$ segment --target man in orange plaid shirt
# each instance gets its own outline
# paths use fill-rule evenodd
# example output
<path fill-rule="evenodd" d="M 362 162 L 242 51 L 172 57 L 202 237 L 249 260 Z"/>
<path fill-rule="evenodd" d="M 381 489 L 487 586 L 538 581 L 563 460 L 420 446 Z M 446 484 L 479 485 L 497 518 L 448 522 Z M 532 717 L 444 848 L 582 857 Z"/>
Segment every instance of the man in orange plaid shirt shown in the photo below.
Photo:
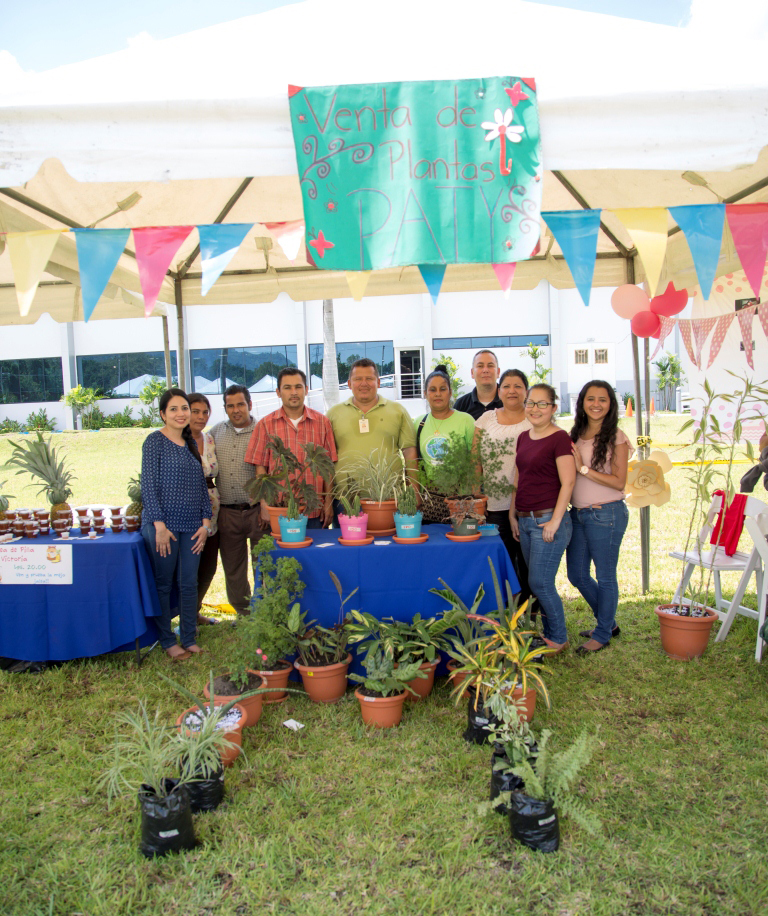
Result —
<path fill-rule="evenodd" d="M 245 461 L 256 466 L 256 476 L 273 472 L 273 455 L 267 448 L 268 435 L 279 436 L 283 443 L 302 462 L 304 458 L 302 444 L 311 443 L 324 447 L 333 462 L 338 459 L 331 424 L 325 416 L 304 404 L 307 391 L 306 374 L 296 367 L 286 367 L 279 372 L 277 382 L 277 393 L 282 402 L 282 406 L 257 422 L 245 455 Z M 333 517 L 332 494 L 323 480 L 308 472 L 305 479 L 323 498 L 323 507 L 309 517 L 307 528 L 327 527 Z M 266 503 L 261 501 L 261 523 L 264 530 L 270 526 Z"/>

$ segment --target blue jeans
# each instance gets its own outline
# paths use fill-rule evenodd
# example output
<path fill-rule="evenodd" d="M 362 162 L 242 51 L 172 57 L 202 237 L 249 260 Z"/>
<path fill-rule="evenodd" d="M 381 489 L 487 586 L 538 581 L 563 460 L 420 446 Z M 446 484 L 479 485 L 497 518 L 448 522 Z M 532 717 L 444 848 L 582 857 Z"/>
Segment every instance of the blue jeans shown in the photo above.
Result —
<path fill-rule="evenodd" d="M 567 512 L 563 517 L 552 542 L 544 542 L 541 526 L 552 519 L 552 513 L 547 513 L 538 519 L 523 515 L 518 516 L 520 543 L 525 561 L 528 568 L 528 583 L 532 592 L 536 597 L 542 612 L 542 624 L 544 637 L 558 644 L 566 643 L 567 637 L 563 605 L 555 585 L 555 579 L 562 557 L 571 538 L 571 519 Z"/>
<path fill-rule="evenodd" d="M 622 499 L 605 504 L 600 508 L 570 509 L 573 532 L 567 551 L 567 572 L 569 581 L 578 589 L 587 602 L 597 620 L 592 638 L 603 644 L 610 642 L 619 596 L 617 569 L 620 548 L 628 522 L 628 508 Z M 597 582 L 591 575 L 591 565 L 594 561 Z"/>
<path fill-rule="evenodd" d="M 142 527 L 141 532 L 151 559 L 162 614 L 157 622 L 160 633 L 160 644 L 164 650 L 176 644 L 176 639 L 171 626 L 171 592 L 175 581 L 178 586 L 181 645 L 185 647 L 195 644 L 196 634 L 199 554 L 192 552 L 192 540 L 194 532 L 172 532 L 177 540 L 170 540 L 170 554 L 162 558 L 156 549 L 154 523 Z"/>
<path fill-rule="evenodd" d="M 324 527 L 323 523 L 323 519 L 322 515 L 315 518 L 309 518 L 307 522 L 307 530 L 316 529 L 321 529 Z"/>

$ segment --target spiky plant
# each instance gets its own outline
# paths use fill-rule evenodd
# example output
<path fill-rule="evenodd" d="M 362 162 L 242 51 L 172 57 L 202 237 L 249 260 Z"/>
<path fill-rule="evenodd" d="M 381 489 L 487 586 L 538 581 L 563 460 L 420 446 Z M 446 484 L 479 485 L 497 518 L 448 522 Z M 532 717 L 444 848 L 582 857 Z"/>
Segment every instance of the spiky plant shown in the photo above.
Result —
<path fill-rule="evenodd" d="M 65 459 L 58 457 L 60 450 L 52 447 L 50 438 L 46 440 L 41 432 L 37 430 L 37 439 L 20 443 L 10 442 L 15 451 L 7 464 L 18 468 L 17 474 L 29 473 L 35 479 L 43 483 L 37 493 L 45 493 L 51 505 L 50 517 L 52 522 L 60 510 L 69 512 L 70 525 L 72 521 L 72 511 L 66 500 L 72 495 L 71 481 L 77 479 L 66 466 Z"/>
<path fill-rule="evenodd" d="M 128 516 L 137 516 L 139 520 L 139 525 L 141 525 L 141 518 L 143 506 L 142 502 L 141 485 L 141 472 L 136 477 L 130 479 L 127 492 L 130 503 L 127 508 L 125 514 Z"/>
<path fill-rule="evenodd" d="M 0 491 L 0 519 L 5 518 L 5 513 L 9 506 L 9 499 L 14 497 L 10 494 L 4 494 Z M 0 482 L 0 489 L 1 491 L 7 481 L 2 481 L 4 482 Z"/>

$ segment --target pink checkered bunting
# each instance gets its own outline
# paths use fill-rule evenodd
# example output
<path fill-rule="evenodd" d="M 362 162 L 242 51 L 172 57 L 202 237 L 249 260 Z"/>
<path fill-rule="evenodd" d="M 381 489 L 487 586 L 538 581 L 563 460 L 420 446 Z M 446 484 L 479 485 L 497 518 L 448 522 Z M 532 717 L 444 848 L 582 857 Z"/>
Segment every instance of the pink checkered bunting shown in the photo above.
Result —
<path fill-rule="evenodd" d="M 689 357 L 694 365 L 698 368 L 701 368 L 694 352 L 692 342 L 691 319 L 679 319 L 678 325 L 682 339 Z"/>
<path fill-rule="evenodd" d="M 756 310 L 756 306 L 751 306 L 736 313 L 739 321 L 743 343 L 748 364 L 753 370 L 754 368 L 752 345 L 753 341 L 752 328 L 752 323 Z"/>
<path fill-rule="evenodd" d="M 711 367 L 721 348 L 726 334 L 735 316 L 735 313 L 730 313 L 720 317 L 717 321 L 717 323 L 710 346 L 707 368 Z"/>
<path fill-rule="evenodd" d="M 768 302 L 765 302 L 757 307 L 757 314 L 765 336 L 768 338 Z"/>
<path fill-rule="evenodd" d="M 676 323 L 676 317 L 660 316 L 660 333 L 657 345 L 651 357 L 652 360 L 662 347 L 666 338 L 672 331 Z"/>
<path fill-rule="evenodd" d="M 694 340 L 699 354 L 699 360 L 701 361 L 702 350 L 708 336 L 719 319 L 715 316 L 701 319 L 694 319 L 692 323 Z"/>

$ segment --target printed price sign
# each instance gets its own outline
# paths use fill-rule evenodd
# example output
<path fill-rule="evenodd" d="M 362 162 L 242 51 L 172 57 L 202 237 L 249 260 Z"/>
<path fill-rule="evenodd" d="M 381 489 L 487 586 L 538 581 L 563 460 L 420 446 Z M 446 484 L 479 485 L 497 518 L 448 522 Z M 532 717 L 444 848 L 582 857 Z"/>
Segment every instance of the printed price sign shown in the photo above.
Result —
<path fill-rule="evenodd" d="M 20 541 L 5 545 L 0 544 L 0 588 L 4 585 L 71 585 L 73 581 L 72 560 L 72 546 L 56 544 L 31 544 Z"/>

